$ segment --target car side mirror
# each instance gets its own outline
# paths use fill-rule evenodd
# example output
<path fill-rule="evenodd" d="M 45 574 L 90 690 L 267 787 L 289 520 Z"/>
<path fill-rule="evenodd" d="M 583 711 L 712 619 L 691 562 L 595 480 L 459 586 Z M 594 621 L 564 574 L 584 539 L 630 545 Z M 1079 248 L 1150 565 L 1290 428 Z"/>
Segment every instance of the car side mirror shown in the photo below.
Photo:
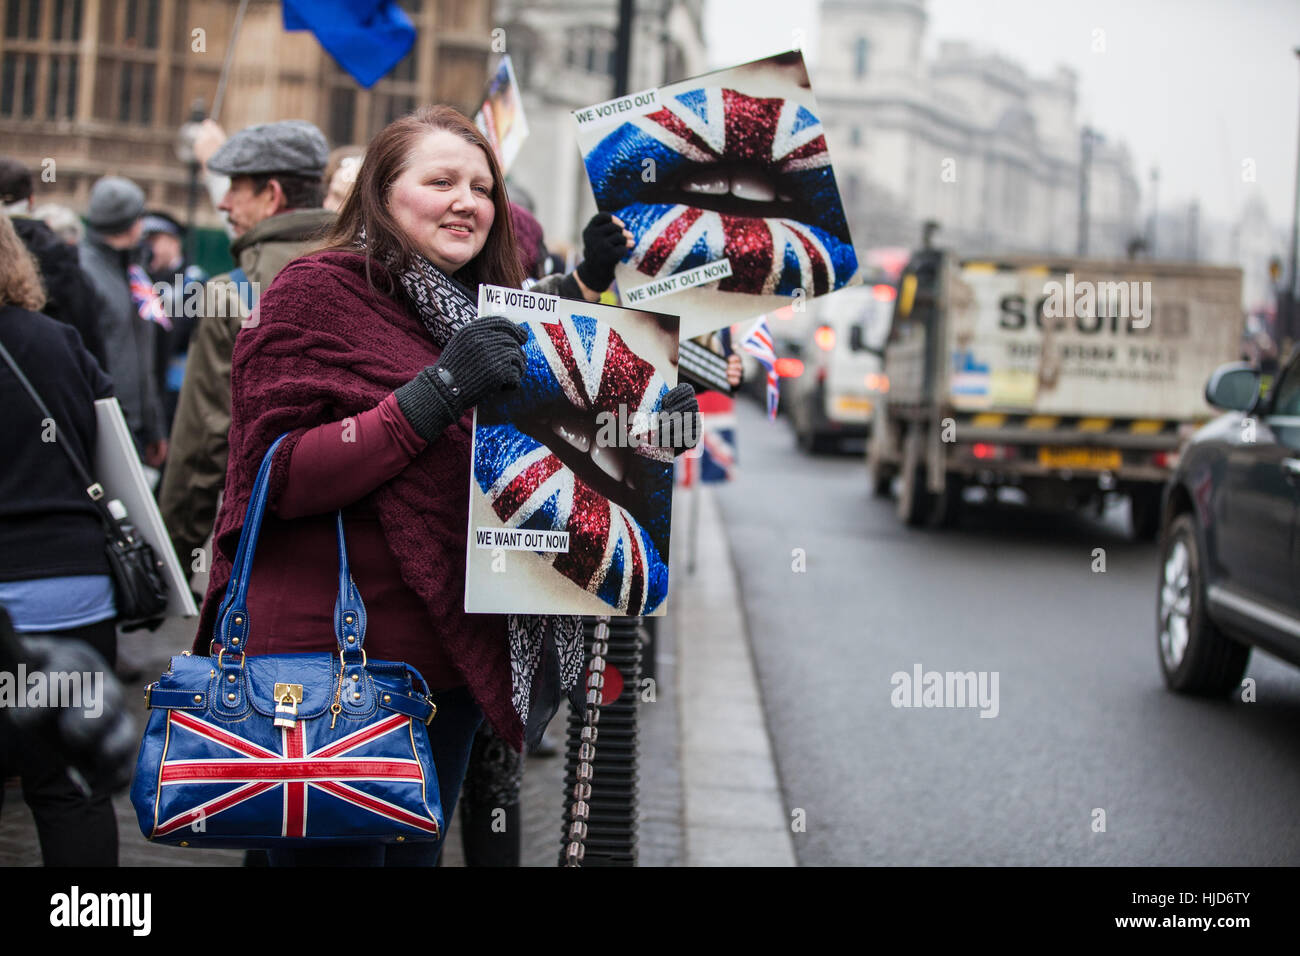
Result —
<path fill-rule="evenodd" d="M 867 339 L 867 334 L 861 323 L 850 326 L 850 348 L 854 351 L 864 351 L 881 358 L 884 356 L 883 347 L 872 345 Z"/>
<path fill-rule="evenodd" d="M 1261 376 L 1259 370 L 1245 363 L 1230 363 L 1221 366 L 1213 372 L 1207 383 L 1205 391 L 1205 399 L 1211 405 L 1221 409 L 1248 412 L 1254 408 L 1260 396 Z"/>

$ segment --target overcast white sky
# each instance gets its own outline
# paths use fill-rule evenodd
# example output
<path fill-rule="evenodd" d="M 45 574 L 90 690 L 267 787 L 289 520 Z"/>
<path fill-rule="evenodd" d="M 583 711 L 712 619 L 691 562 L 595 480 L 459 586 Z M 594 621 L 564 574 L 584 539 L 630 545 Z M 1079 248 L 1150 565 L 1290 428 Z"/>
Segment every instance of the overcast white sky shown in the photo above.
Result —
<path fill-rule="evenodd" d="M 926 58 L 933 57 L 940 39 L 963 39 L 1011 57 L 1035 75 L 1049 73 L 1061 62 L 1079 72 L 1080 120 L 1091 123 L 1110 139 L 1126 141 L 1132 151 L 1145 205 L 1149 200 L 1149 175 L 1152 165 L 1160 166 L 1160 207 L 1198 197 L 1206 217 L 1233 218 L 1252 189 L 1263 194 L 1276 225 L 1290 227 L 1295 196 L 1297 141 L 1300 136 L 1300 62 L 1293 51 L 1300 43 L 1300 1 L 1279 0 L 927 0 Z M 815 77 L 819 35 L 818 0 L 707 0 L 706 33 L 711 64 L 717 68 L 789 49 L 794 29 L 805 30 L 805 56 Z M 1242 182 L 1242 163 L 1254 159 L 1256 183 Z M 1104 30 L 1105 52 L 1093 53 L 1094 29 Z"/>

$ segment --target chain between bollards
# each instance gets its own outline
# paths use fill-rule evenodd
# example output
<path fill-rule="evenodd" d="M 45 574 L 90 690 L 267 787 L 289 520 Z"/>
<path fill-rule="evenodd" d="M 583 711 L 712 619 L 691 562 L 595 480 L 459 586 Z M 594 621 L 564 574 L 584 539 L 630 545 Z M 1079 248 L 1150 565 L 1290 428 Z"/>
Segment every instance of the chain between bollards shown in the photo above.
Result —
<path fill-rule="evenodd" d="M 565 809 L 559 860 L 561 866 L 632 866 L 636 863 L 637 799 L 637 707 L 643 636 L 640 617 L 587 617 L 584 622 L 588 667 L 586 680 L 585 716 L 580 717 L 575 709 L 569 716 L 566 746 Z"/>
<path fill-rule="evenodd" d="M 580 867 L 584 858 L 590 811 L 591 786 L 602 694 L 604 685 L 605 657 L 608 653 L 609 621 L 608 615 L 597 618 L 586 685 L 586 717 L 581 732 L 577 778 L 573 792 L 573 801 L 570 807 L 569 842 L 565 852 L 564 866 Z"/>

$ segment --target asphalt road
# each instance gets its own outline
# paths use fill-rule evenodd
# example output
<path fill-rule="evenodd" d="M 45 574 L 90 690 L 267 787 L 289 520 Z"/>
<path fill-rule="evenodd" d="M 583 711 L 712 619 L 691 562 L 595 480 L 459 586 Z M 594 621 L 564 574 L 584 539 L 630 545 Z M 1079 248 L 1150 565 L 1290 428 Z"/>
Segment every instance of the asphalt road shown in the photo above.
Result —
<path fill-rule="evenodd" d="M 738 402 L 740 475 L 718 495 L 729 533 L 784 794 L 794 823 L 806 822 L 794 839 L 800 864 L 979 865 L 1294 865 L 1300 862 L 1300 823 L 1294 811 L 1300 776 L 1300 672 L 1256 650 L 1246 675 L 1256 681 L 1256 701 L 1184 699 L 1164 690 L 1153 639 L 1157 547 L 1129 541 L 1124 505 L 1100 519 L 1016 508 L 969 508 L 957 530 L 909 531 L 896 519 L 893 500 L 871 499 L 861 453 L 813 459 L 797 452 L 785 418 L 771 425 L 747 398 Z M 894 707 L 896 671 L 911 675 L 917 664 L 925 671 L 984 672 L 997 673 L 997 714 L 985 719 L 978 707 Z M 1092 571 L 1096 548 L 1104 549 L 1105 573 Z M 806 571 L 797 571 L 797 549 L 803 549 Z"/>

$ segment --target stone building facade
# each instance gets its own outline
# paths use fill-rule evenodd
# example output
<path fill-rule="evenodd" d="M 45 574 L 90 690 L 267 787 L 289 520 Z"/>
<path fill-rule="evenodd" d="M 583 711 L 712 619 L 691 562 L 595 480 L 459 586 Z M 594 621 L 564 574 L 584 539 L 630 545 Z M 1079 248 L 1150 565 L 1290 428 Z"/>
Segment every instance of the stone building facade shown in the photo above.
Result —
<path fill-rule="evenodd" d="M 210 109 L 239 6 L 238 0 L 2 0 L 0 19 L 0 153 L 17 157 L 44 174 L 37 200 L 63 202 L 83 211 L 94 179 L 109 173 L 127 176 L 146 189 L 149 204 L 184 216 L 190 172 L 177 155 L 178 132 L 199 98 Z M 366 141 L 391 119 L 425 102 L 446 102 L 473 113 L 486 81 L 493 23 L 491 0 L 402 0 L 417 28 L 415 47 L 392 72 L 367 91 L 341 70 L 308 31 L 285 32 L 280 0 L 251 0 L 235 44 L 220 122 L 228 130 L 283 119 L 307 119 L 320 127 L 333 146 Z M 221 221 L 209 203 L 199 202 L 199 224 L 214 225 Z"/>
<path fill-rule="evenodd" d="M 530 134 L 509 177 L 512 193 L 532 205 L 552 246 L 577 243 L 583 223 L 596 211 L 577 145 L 571 110 L 613 98 L 615 37 L 619 3 L 609 0 L 497 0 L 495 21 L 505 32 L 506 51 L 511 55 L 522 91 Z M 630 90 L 639 90 L 681 80 L 707 70 L 702 29 L 704 0 L 638 0 L 633 24 Z"/>
<path fill-rule="evenodd" d="M 1084 131 L 1077 115 L 1077 76 L 1064 66 L 1048 77 L 1033 77 L 1012 60 L 956 42 L 942 43 L 937 58 L 927 63 L 921 52 L 927 21 L 925 0 L 822 0 L 821 42 L 813 79 L 854 240 L 858 247 L 916 245 L 922 221 L 941 222 L 940 242 L 966 252 L 1073 252 L 1077 249 L 1081 159 Z M 1127 241 L 1141 231 L 1138 184 L 1127 148 L 1104 139 L 1094 134 L 1089 169 L 1089 255 L 1123 255 Z"/>

